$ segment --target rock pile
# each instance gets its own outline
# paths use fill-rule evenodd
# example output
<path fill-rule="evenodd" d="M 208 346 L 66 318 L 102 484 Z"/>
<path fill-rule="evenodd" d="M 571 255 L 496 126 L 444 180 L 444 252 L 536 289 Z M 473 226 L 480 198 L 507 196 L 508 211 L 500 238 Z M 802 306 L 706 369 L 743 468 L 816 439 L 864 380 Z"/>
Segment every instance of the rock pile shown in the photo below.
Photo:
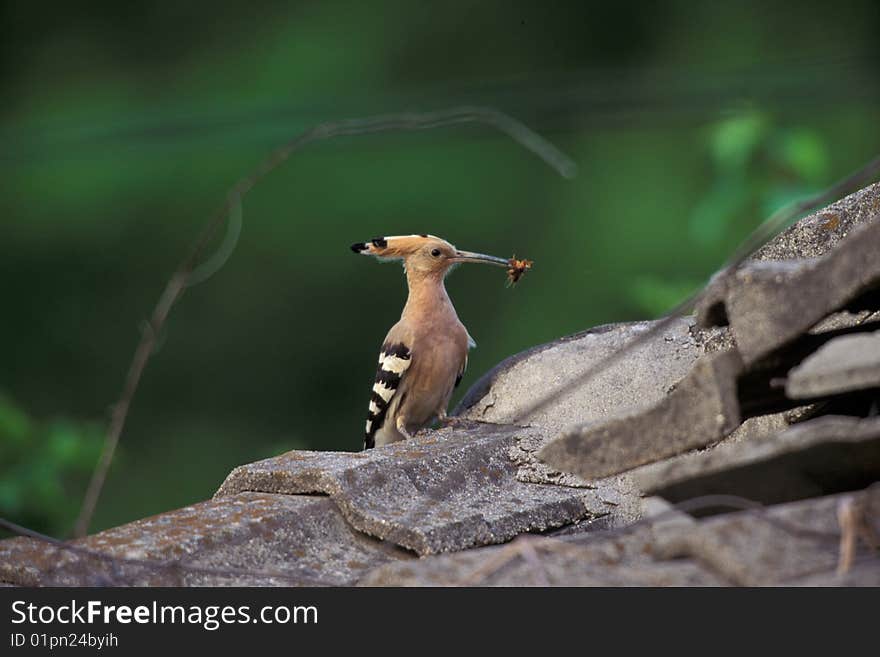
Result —
<path fill-rule="evenodd" d="M 797 223 L 740 268 L 714 278 L 694 315 L 658 325 L 646 322 L 599 327 L 527 351 L 498 364 L 463 397 L 455 424 L 388 447 L 359 453 L 294 452 L 234 469 L 210 501 L 124 525 L 60 547 L 22 537 L 0 541 L 0 582 L 16 585 L 731 585 L 880 585 L 880 385 L 880 184 L 872 185 Z M 589 378 L 581 374 L 647 331 L 650 337 Z M 536 409 L 534 390 L 559 391 Z"/>

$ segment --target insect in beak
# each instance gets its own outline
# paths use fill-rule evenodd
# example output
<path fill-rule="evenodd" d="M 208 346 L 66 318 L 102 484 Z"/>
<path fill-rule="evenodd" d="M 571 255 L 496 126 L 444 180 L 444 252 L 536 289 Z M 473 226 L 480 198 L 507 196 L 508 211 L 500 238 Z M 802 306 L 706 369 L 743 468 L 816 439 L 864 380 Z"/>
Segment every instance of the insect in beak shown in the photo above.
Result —
<path fill-rule="evenodd" d="M 508 281 L 510 285 L 516 284 L 526 271 L 532 268 L 533 261 L 516 259 L 515 256 L 509 259 L 505 259 L 483 254 L 457 250 L 455 255 L 449 260 L 456 263 L 461 262 L 471 262 L 489 264 L 506 268 L 507 269 Z"/>

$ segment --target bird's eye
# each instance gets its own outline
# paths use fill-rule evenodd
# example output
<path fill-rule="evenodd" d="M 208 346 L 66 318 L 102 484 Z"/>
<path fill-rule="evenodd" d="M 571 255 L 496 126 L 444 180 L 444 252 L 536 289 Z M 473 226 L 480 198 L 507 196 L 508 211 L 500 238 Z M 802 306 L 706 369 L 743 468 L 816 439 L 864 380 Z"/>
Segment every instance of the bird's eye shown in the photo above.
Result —
<path fill-rule="evenodd" d="M 431 255 L 434 257 L 439 257 L 441 253 L 440 249 L 436 248 L 434 248 L 433 250 L 432 248 Z"/>

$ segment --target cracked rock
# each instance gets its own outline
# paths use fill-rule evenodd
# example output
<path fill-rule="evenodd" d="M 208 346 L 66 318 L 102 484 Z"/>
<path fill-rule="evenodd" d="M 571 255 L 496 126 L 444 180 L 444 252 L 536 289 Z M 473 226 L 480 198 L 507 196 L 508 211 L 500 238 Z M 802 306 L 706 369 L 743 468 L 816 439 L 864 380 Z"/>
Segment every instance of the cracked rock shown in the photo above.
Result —
<path fill-rule="evenodd" d="M 792 399 L 808 399 L 838 394 L 863 389 L 880 388 L 880 330 L 871 333 L 844 335 L 831 340 L 789 372 L 786 384 L 786 395 Z"/>
<path fill-rule="evenodd" d="M 533 430 L 516 426 L 473 423 L 435 432 L 399 443 L 361 453 L 294 452 L 234 469 L 216 495 L 220 498 L 243 491 L 263 491 L 288 494 L 327 493 L 351 525 L 358 530 L 422 554 L 451 551 L 506 541 L 523 532 L 541 531 L 613 512 L 616 504 L 607 502 L 618 494 L 607 486 L 596 490 L 524 483 L 515 479 L 516 467 L 508 455 L 517 437 L 528 436 Z"/>
<path fill-rule="evenodd" d="M 541 450 L 539 457 L 553 468 L 573 473 L 587 480 L 593 480 L 623 472 L 642 465 L 715 443 L 735 430 L 741 423 L 735 382 L 743 366 L 736 351 L 731 350 L 704 355 L 671 393 L 646 410 L 626 416 L 580 425 L 552 441 Z"/>
<path fill-rule="evenodd" d="M 746 365 L 751 364 L 801 336 L 829 315 L 842 310 L 875 310 L 879 307 L 880 269 L 880 221 L 871 221 L 855 230 L 825 255 L 819 259 L 777 262 L 773 261 L 751 262 L 731 273 L 719 275 L 710 285 L 697 308 L 698 321 L 704 326 L 729 324 L 738 349 Z"/>
<path fill-rule="evenodd" d="M 599 327 L 534 348 L 505 360 L 484 376 L 467 392 L 455 412 L 462 417 L 489 422 L 527 424 L 538 431 L 519 441 L 511 450 L 511 456 L 519 466 L 517 477 L 522 481 L 584 487 L 590 484 L 575 475 L 556 470 L 537 459 L 537 453 L 548 441 L 576 424 L 623 415 L 659 400 L 688 373 L 696 360 L 706 349 L 703 335 L 715 335 L 708 332 L 695 332 L 693 318 L 681 318 L 634 350 L 568 391 L 568 384 L 592 369 L 630 342 L 655 327 L 656 322 L 640 322 Z M 535 402 L 557 388 L 567 390 L 536 411 L 529 412 Z"/>
<path fill-rule="evenodd" d="M 767 504 L 793 500 L 864 487 L 880 478 L 880 418 L 864 419 L 840 416 L 822 416 L 793 426 L 781 433 L 768 435 L 761 439 L 721 445 L 705 452 L 686 455 L 679 459 L 631 473 L 632 478 L 642 490 L 678 502 L 705 495 L 732 494 Z"/>
<path fill-rule="evenodd" d="M 22 537 L 0 541 L 0 580 L 24 586 L 233 586 L 351 585 L 368 569 L 392 560 L 412 558 L 410 554 L 380 540 L 352 531 L 328 497 L 290 496 L 260 493 L 241 493 L 147 518 L 71 542 L 77 552 Z M 114 561 L 99 555 L 119 559 Z"/>
<path fill-rule="evenodd" d="M 484 376 L 467 392 L 455 412 L 462 417 L 489 422 L 527 424 L 545 429 L 543 433 L 554 435 L 574 424 L 620 414 L 638 405 L 648 404 L 660 398 L 689 371 L 691 366 L 703 352 L 703 345 L 691 335 L 693 318 L 680 318 L 664 331 L 572 390 L 567 390 L 567 385 L 628 343 L 652 328 L 656 322 L 641 322 L 602 326 L 534 348 L 506 359 Z M 557 388 L 566 388 L 566 393 L 536 412 L 529 413 L 529 408 L 537 399 Z"/>
<path fill-rule="evenodd" d="M 760 586 L 770 585 L 837 584 L 856 574 L 869 583 L 880 577 L 880 562 L 866 545 L 859 545 L 852 573 L 837 576 L 840 533 L 836 512 L 844 496 L 832 496 L 761 509 L 737 512 L 694 521 L 678 512 L 662 512 L 627 529 L 553 539 L 537 537 L 524 538 L 507 545 L 384 565 L 369 572 L 359 583 L 366 586 L 418 586 L 457 585 L 504 586 L 540 585 L 561 586 L 666 586 L 721 585 Z M 880 508 L 880 490 L 869 489 L 858 494 L 870 497 L 874 509 Z M 880 529 L 880 517 L 872 516 L 865 521 Z"/>

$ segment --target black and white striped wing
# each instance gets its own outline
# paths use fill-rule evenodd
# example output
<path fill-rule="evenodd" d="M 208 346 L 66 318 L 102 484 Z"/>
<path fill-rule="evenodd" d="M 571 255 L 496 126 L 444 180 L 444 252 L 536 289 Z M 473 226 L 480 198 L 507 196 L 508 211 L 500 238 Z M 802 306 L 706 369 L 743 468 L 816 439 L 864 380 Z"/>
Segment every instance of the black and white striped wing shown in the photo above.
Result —
<path fill-rule="evenodd" d="M 385 343 L 381 349 L 379 357 L 379 364 L 372 390 L 368 414 L 365 427 L 364 449 L 369 449 L 375 447 L 375 434 L 384 424 L 388 410 L 404 376 L 411 363 L 411 351 L 402 343 Z"/>

